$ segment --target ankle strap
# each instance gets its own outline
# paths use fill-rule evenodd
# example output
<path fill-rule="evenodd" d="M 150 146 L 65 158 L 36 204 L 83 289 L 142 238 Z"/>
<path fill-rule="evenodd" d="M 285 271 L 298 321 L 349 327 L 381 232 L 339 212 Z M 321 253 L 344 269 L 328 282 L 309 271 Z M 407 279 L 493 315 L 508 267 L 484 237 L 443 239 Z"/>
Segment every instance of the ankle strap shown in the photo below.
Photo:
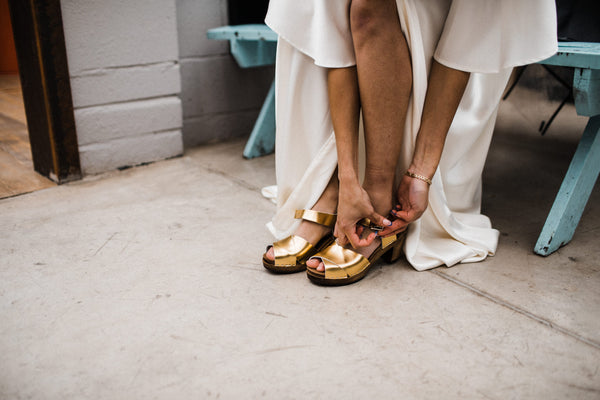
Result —
<path fill-rule="evenodd" d="M 335 224 L 337 216 L 334 214 L 330 214 L 322 212 L 311 210 L 296 210 L 295 215 L 295 219 L 301 219 L 319 224 L 328 227 L 333 227 Z"/>

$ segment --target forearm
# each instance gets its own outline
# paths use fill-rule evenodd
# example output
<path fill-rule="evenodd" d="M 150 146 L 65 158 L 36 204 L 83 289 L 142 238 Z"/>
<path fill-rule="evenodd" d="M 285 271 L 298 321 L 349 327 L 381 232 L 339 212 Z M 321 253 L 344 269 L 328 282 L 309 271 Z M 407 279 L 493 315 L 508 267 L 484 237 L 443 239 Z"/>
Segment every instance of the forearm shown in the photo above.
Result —
<path fill-rule="evenodd" d="M 341 184 L 349 183 L 358 184 L 358 137 L 360 102 L 358 88 L 358 84 L 355 67 L 343 68 L 330 69 L 328 72 L 328 89 L 331 117 L 335 134 L 338 159 L 338 176 Z"/>
<path fill-rule="evenodd" d="M 432 64 L 421 123 L 416 142 L 412 162 L 409 168 L 410 172 L 432 178 L 439 164 L 442 154 L 446 137 L 451 124 L 467 84 L 470 73 L 446 67 L 434 60 Z"/>

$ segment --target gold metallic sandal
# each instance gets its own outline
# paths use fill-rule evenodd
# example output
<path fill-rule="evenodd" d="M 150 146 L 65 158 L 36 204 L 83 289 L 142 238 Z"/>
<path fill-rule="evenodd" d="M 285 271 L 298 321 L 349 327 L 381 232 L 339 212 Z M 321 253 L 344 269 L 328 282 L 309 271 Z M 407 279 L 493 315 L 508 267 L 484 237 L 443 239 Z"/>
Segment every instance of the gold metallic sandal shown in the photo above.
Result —
<path fill-rule="evenodd" d="M 263 266 L 270 271 L 277 273 L 291 273 L 304 271 L 306 268 L 306 261 L 312 256 L 329 245 L 335 240 L 332 234 L 327 234 L 314 246 L 304 239 L 296 235 L 292 235 L 273 244 L 275 258 L 274 262 L 266 258 L 266 251 L 263 257 Z M 319 224 L 331 228 L 335 225 L 336 219 L 336 215 L 310 210 L 296 210 L 295 215 L 295 219 L 301 219 Z M 266 250 L 267 252 L 271 246 L 268 246 Z"/>
<path fill-rule="evenodd" d="M 381 245 L 367 258 L 356 252 L 350 249 L 340 246 L 335 242 L 313 256 L 312 258 L 316 258 L 321 260 L 325 266 L 325 271 L 322 272 L 312 268 L 307 268 L 307 276 L 314 283 L 327 286 L 338 286 L 350 284 L 364 278 L 372 266 L 378 259 L 382 257 L 389 263 L 395 262 L 402 254 L 402 248 L 406 234 L 406 230 L 399 233 L 386 236 L 381 238 Z"/>

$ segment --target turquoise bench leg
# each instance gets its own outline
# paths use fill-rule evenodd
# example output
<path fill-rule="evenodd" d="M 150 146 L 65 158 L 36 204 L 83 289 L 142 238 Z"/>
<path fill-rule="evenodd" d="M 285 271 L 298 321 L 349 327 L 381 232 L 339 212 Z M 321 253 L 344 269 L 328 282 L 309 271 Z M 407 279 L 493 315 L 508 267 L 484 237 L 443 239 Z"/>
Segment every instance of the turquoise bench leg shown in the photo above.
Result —
<path fill-rule="evenodd" d="M 544 256 L 551 254 L 563 245 L 567 244 L 572 238 L 600 171 L 600 114 L 590 118 L 553 205 L 534 249 L 535 253 Z"/>
<path fill-rule="evenodd" d="M 253 129 L 244 149 L 243 156 L 248 159 L 265 155 L 272 153 L 274 151 L 275 143 L 275 91 L 274 82 L 273 82 L 267 95 Z"/>

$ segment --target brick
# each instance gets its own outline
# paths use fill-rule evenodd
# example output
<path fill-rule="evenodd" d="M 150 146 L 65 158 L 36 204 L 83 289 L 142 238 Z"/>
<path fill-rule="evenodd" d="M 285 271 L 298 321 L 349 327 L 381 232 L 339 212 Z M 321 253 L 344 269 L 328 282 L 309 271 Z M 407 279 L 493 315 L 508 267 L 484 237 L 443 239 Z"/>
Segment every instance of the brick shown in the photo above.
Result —
<path fill-rule="evenodd" d="M 183 151 L 182 139 L 180 130 L 171 131 L 113 140 L 107 142 L 80 146 L 80 158 L 82 169 L 84 174 L 95 174 L 123 167 L 137 165 L 148 162 L 157 161 L 181 155 Z"/>
<path fill-rule="evenodd" d="M 88 106 L 105 104 L 177 94 L 181 91 L 181 84 L 179 66 L 176 62 L 169 62 L 150 65 L 110 69 L 103 69 L 88 73 L 84 75 L 70 78 L 74 105 L 77 108 Z"/>
<path fill-rule="evenodd" d="M 205 114 L 242 111 L 260 108 L 268 91 L 274 76 L 273 67 L 267 67 L 244 69 L 239 68 L 233 59 L 229 56 L 218 56 L 202 59 L 187 59 L 181 61 L 182 79 L 185 84 L 181 95 L 184 118 L 201 116 Z"/>
<path fill-rule="evenodd" d="M 183 123 L 183 140 L 186 148 L 208 143 L 227 140 L 239 137 L 248 136 L 251 132 L 259 112 L 258 108 L 257 110 L 244 111 L 232 113 L 214 114 L 208 114 L 200 117 L 185 119 Z"/>
<path fill-rule="evenodd" d="M 179 130 L 182 126 L 181 103 L 179 98 L 174 96 L 155 99 L 92 107 L 75 110 L 75 119 L 79 146 L 83 145 L 103 142 L 125 137 L 170 130 Z"/>
<path fill-rule="evenodd" d="M 178 44 L 175 0 L 61 0 L 61 6 L 70 73 L 75 77 L 88 70 L 109 67 L 141 65 L 167 61 L 174 61 L 178 59 Z"/>

